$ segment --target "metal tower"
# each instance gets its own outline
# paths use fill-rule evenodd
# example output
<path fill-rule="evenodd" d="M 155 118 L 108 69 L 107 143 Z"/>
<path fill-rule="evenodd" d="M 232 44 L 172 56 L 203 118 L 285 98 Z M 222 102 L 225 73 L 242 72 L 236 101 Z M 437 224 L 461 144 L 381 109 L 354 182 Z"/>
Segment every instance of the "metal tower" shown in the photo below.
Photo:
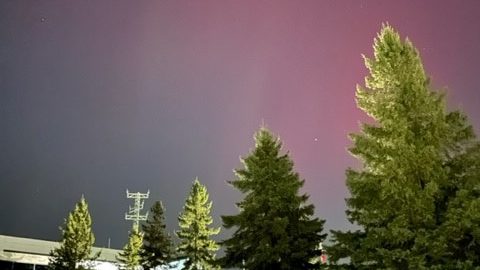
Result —
<path fill-rule="evenodd" d="M 149 198 L 149 191 L 146 193 L 134 192 L 136 193 L 130 192 L 126 189 L 127 198 L 132 199 L 134 199 L 134 206 L 129 206 L 129 210 L 125 215 L 125 219 L 128 220 L 132 220 L 133 222 L 133 228 L 138 231 L 139 227 L 139 221 L 142 221 L 147 220 L 148 215 L 148 211 L 146 214 L 142 215 L 140 213 L 144 206 L 144 200 Z"/>

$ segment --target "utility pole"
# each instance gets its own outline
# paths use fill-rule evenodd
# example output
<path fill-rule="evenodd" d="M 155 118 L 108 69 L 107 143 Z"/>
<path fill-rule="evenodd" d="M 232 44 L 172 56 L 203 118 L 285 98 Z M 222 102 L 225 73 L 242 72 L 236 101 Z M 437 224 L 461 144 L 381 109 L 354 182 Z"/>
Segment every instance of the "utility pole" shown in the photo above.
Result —
<path fill-rule="evenodd" d="M 128 220 L 132 220 L 133 222 L 133 228 L 138 231 L 139 227 L 139 221 L 142 221 L 147 220 L 148 215 L 148 211 L 146 214 L 142 215 L 140 213 L 144 206 L 144 200 L 149 198 L 149 190 L 147 193 L 133 192 L 129 192 L 128 189 L 126 190 L 127 198 L 132 199 L 134 199 L 134 206 L 129 206 L 129 210 L 125 215 L 125 219 Z"/>

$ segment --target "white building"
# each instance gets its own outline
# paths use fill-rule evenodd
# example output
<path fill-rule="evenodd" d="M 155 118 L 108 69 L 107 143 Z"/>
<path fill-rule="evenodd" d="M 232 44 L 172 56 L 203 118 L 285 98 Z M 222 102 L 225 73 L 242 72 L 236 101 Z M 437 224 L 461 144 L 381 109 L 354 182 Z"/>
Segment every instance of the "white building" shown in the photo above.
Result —
<path fill-rule="evenodd" d="M 33 239 L 0 235 L 0 270 L 46 270 L 49 260 L 49 252 L 61 245 L 57 242 Z M 119 265 L 118 259 L 116 259 L 121 250 L 94 247 L 92 251 L 93 255 L 100 251 L 100 257 L 92 264 L 96 270 L 117 270 Z M 180 269 L 184 262 L 180 261 L 177 263 L 171 265 L 176 268 L 163 268 L 159 267 L 158 269 Z"/>

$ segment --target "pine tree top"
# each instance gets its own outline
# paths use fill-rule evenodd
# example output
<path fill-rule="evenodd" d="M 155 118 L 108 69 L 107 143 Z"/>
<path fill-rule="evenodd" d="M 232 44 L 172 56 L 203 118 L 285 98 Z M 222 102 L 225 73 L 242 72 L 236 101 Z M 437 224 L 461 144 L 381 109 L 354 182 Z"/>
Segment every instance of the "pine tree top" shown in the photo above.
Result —
<path fill-rule="evenodd" d="M 150 211 L 151 212 L 150 219 L 147 220 L 147 224 L 154 223 L 163 223 L 165 219 L 164 212 L 165 212 L 165 208 L 162 202 L 160 201 L 156 201 L 151 208 Z M 145 227 L 145 223 L 144 225 L 141 227 Z"/>
<path fill-rule="evenodd" d="M 439 103 L 443 102 L 441 96 L 436 93 L 432 93 L 429 88 L 429 80 L 425 73 L 419 53 L 408 38 L 402 40 L 397 32 L 390 25 L 385 24 L 375 39 L 373 47 L 374 51 L 373 58 L 364 57 L 366 67 L 369 71 L 369 75 L 365 79 L 365 87 L 358 85 L 356 94 L 358 107 L 376 120 L 383 121 L 387 125 L 394 125 L 395 122 L 390 123 L 391 119 L 399 117 L 410 110 L 419 108 L 418 103 L 429 103 L 425 100 L 432 99 L 436 99 Z M 432 109 L 427 107 L 425 110 Z"/>
<path fill-rule="evenodd" d="M 63 228 L 61 228 L 62 234 L 62 238 L 60 247 L 55 249 L 51 252 L 51 258 L 49 264 L 51 269 L 76 269 L 78 264 L 88 260 L 92 260 L 100 254 L 92 255 L 91 252 L 95 239 L 91 228 L 92 222 L 88 209 L 88 205 L 83 195 L 82 195 L 81 199 L 75 206 L 74 210 L 70 212 L 66 220 Z"/>
<path fill-rule="evenodd" d="M 273 146 L 271 145 L 281 146 L 281 142 L 280 142 L 279 138 L 275 137 L 269 129 L 264 126 L 263 126 L 254 134 L 255 148 Z"/>
<path fill-rule="evenodd" d="M 143 239 L 143 233 L 135 226 L 133 226 L 131 232 L 130 230 L 128 242 L 124 247 L 123 250 L 119 255 L 117 259 L 124 264 L 124 269 L 132 270 L 137 268 L 141 263 L 141 258 Z"/>
<path fill-rule="evenodd" d="M 248 269 L 317 269 L 309 260 L 316 256 L 316 246 L 326 237 L 321 232 L 323 228 L 323 221 L 313 217 L 314 209 L 313 205 L 307 203 L 308 195 L 298 193 L 304 182 L 293 169 L 293 162 L 287 153 L 282 153 L 282 145 L 280 140 L 263 126 L 254 135 L 255 147 L 248 156 L 242 159 L 244 168 L 235 170 L 235 179 L 229 182 L 236 188 L 245 195 L 244 199 L 237 203 L 240 212 L 235 215 L 221 216 L 225 229 L 236 229 L 231 238 L 224 241 L 223 244 L 226 248 L 226 255 L 222 260 L 226 267 L 242 267 L 243 262 Z"/>
<path fill-rule="evenodd" d="M 427 79 L 419 53 L 417 49 L 413 45 L 407 37 L 402 41 L 398 32 L 393 29 L 389 24 L 384 24 L 381 30 L 375 39 L 373 47 L 374 51 L 374 59 L 365 58 L 365 63 L 371 74 L 366 80 L 367 87 L 373 89 L 384 89 L 390 87 L 396 87 L 400 83 L 418 83 L 423 84 Z"/>
<path fill-rule="evenodd" d="M 210 226 L 213 220 L 210 214 L 212 203 L 209 199 L 208 193 L 206 187 L 199 182 L 198 177 L 193 182 L 191 190 L 187 198 L 182 212 L 178 218 L 179 222 L 179 226 L 181 230 L 176 232 L 181 241 L 178 247 L 178 252 L 187 258 L 184 269 L 215 269 L 215 253 L 218 249 L 218 244 L 210 237 L 219 233 L 220 228 L 211 228 Z"/>
<path fill-rule="evenodd" d="M 279 138 L 275 136 L 266 128 L 262 126 L 254 135 L 255 147 L 248 156 L 241 159 L 245 168 L 233 170 L 237 178 L 228 182 L 243 193 L 250 194 L 251 192 L 256 193 L 269 193 L 280 194 L 275 191 L 279 188 L 291 188 L 296 191 L 303 186 L 304 181 L 299 179 L 299 175 L 293 169 L 294 164 L 289 156 L 288 152 L 282 154 L 282 143 Z M 280 192 L 286 196 L 293 193 L 292 192 Z"/>

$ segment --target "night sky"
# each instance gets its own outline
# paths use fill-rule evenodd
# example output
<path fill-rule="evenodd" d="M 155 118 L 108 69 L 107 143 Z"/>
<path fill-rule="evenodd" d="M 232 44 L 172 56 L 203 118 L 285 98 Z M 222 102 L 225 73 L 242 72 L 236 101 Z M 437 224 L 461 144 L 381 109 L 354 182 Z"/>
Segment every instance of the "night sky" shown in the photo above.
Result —
<path fill-rule="evenodd" d="M 449 108 L 466 112 L 478 135 L 480 131 L 480 52 L 480 1 L 227 1 L 30 1 L 2 0 L 0 8 L 0 234 L 54 240 L 60 237 L 58 227 L 83 194 L 89 203 L 97 246 L 106 246 L 109 237 L 113 247 L 120 248 L 125 243 L 131 223 L 124 220 L 124 214 L 132 200 L 126 199 L 125 190 L 150 191 L 151 199 L 146 202 L 146 210 L 157 200 L 165 202 L 169 232 L 177 228 L 177 219 L 195 176 L 207 186 L 212 200 L 215 225 L 220 226 L 220 215 L 238 213 L 234 204 L 243 196 L 225 182 L 234 178 L 233 169 L 242 167 L 238 157 L 247 155 L 254 145 L 253 134 L 263 122 L 280 137 L 295 163 L 295 168 L 306 181 L 303 191 L 308 193 L 316 208 L 316 215 L 327 220 L 326 229 L 350 229 L 346 219 L 344 199 L 348 194 L 345 184 L 344 169 L 359 164 L 346 150 L 350 144 L 347 134 L 358 131 L 359 123 L 368 119 L 355 105 L 354 95 L 356 83 L 363 83 L 366 73 L 361 54 L 372 55 L 372 41 L 384 21 L 388 22 L 404 36 L 408 36 L 419 50 L 434 85 L 446 93 Z M 218 240 L 229 234 L 223 230 Z"/>

